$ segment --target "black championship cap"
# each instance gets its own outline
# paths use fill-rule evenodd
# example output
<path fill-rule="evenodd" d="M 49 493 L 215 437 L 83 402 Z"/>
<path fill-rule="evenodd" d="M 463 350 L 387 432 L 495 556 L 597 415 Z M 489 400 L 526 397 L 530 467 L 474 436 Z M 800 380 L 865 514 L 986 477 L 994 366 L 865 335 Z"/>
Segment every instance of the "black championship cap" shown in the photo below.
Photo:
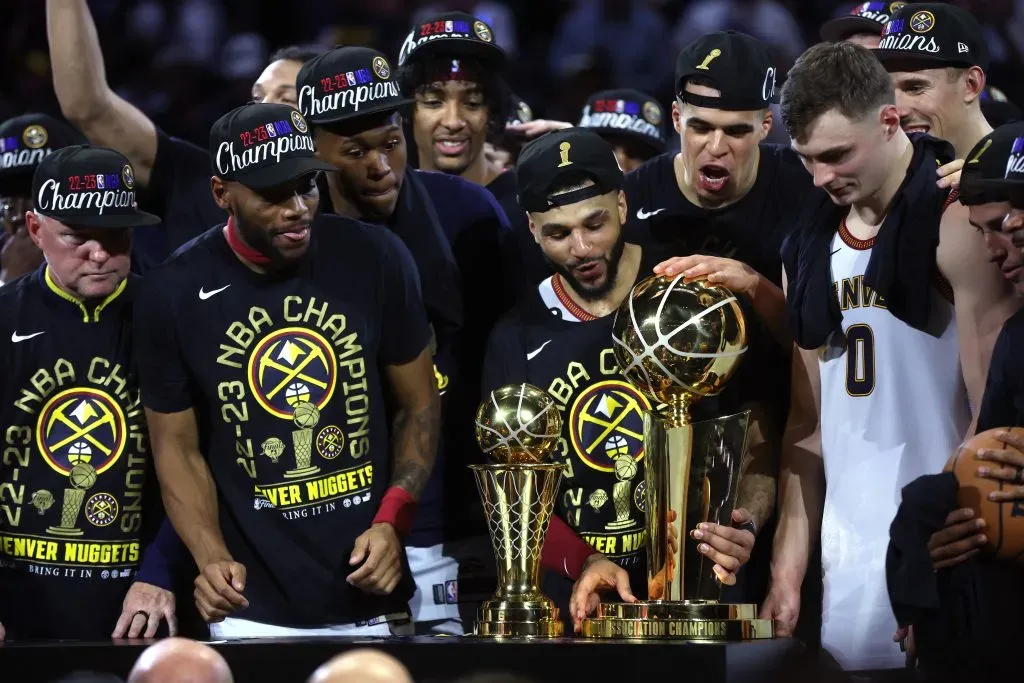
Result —
<path fill-rule="evenodd" d="M 159 217 L 137 210 L 135 189 L 136 184 L 134 170 L 126 157 L 113 150 L 85 145 L 73 145 L 55 151 L 41 161 L 33 176 L 32 194 L 36 212 L 74 228 L 104 228 L 115 229 L 152 225 L 160 222 Z"/>
<path fill-rule="evenodd" d="M 841 41 L 855 34 L 864 33 L 877 35 L 881 36 L 885 25 L 896 10 L 909 3 L 899 1 L 895 2 L 865 2 L 854 7 L 847 16 L 835 18 L 825 22 L 820 28 L 820 36 L 823 41 L 834 42 Z"/>
<path fill-rule="evenodd" d="M 309 122 L 315 124 L 327 124 L 340 122 L 364 115 L 393 111 L 411 103 L 412 99 L 403 96 L 394 72 L 386 57 L 379 51 L 365 47 L 337 47 L 323 55 L 307 61 L 297 75 L 298 109 Z"/>
<path fill-rule="evenodd" d="M 1024 122 L 1016 122 L 999 127 L 982 139 L 970 152 L 964 165 L 959 186 L 961 202 L 967 206 L 1008 200 L 1010 191 L 1024 193 Z"/>
<path fill-rule="evenodd" d="M 991 126 L 996 127 L 1022 120 L 1022 114 L 1021 109 L 1011 102 L 1001 90 L 993 86 L 986 86 L 979 97 L 982 113 Z"/>
<path fill-rule="evenodd" d="M 619 89 L 598 92 L 590 96 L 585 106 L 578 127 L 591 129 L 599 134 L 607 136 L 623 136 L 644 143 L 659 153 L 664 152 L 667 142 L 662 124 L 664 119 L 662 107 L 653 97 L 635 90 Z"/>
<path fill-rule="evenodd" d="M 519 125 L 533 121 L 535 118 L 531 107 L 516 94 L 505 86 L 503 92 L 507 114 L 505 124 L 506 126 L 515 125 Z"/>
<path fill-rule="evenodd" d="M 87 140 L 82 133 L 65 123 L 48 115 L 37 113 L 30 113 L 9 119 L 0 124 L 0 196 L 28 195 L 32 189 L 32 175 L 42 159 L 57 149 L 73 145 L 87 144 Z"/>
<path fill-rule="evenodd" d="M 592 131 L 576 127 L 550 132 L 529 143 L 523 148 L 516 165 L 517 194 L 520 205 L 526 212 L 543 212 L 555 207 L 572 204 L 622 188 L 624 175 L 616 160 L 613 148 L 608 142 Z M 594 181 L 595 185 L 551 197 L 550 191 L 562 177 L 577 173 L 588 176 Z"/>
<path fill-rule="evenodd" d="M 430 17 L 414 27 L 407 36 L 400 50 L 398 65 L 403 66 L 408 62 L 434 56 L 471 57 L 483 60 L 498 68 L 504 65 L 506 58 L 505 51 L 496 44 L 491 27 L 483 21 L 469 14 L 462 12 L 449 12 Z"/>
<path fill-rule="evenodd" d="M 750 111 L 767 108 L 776 98 L 776 69 L 771 52 L 765 44 L 745 34 L 732 31 L 709 33 L 692 42 L 681 51 L 677 59 L 675 79 L 677 96 L 683 101 L 702 107 L 736 111 Z M 686 82 L 692 78 L 708 79 L 721 93 L 721 97 L 706 97 L 685 92 Z"/>
<path fill-rule="evenodd" d="M 938 66 L 980 67 L 984 70 L 988 69 L 989 59 L 981 28 L 977 21 L 970 13 L 956 6 L 937 3 L 914 3 L 898 8 L 884 28 L 879 47 L 872 52 L 884 63 L 900 60 L 931 62 Z"/>
<path fill-rule="evenodd" d="M 255 190 L 273 187 L 315 171 L 333 171 L 337 168 L 316 158 L 314 143 L 305 120 L 300 113 L 286 104 L 252 103 L 238 107 L 220 118 L 212 126 L 210 136 L 210 151 L 213 174 L 225 180 L 235 181 Z"/>

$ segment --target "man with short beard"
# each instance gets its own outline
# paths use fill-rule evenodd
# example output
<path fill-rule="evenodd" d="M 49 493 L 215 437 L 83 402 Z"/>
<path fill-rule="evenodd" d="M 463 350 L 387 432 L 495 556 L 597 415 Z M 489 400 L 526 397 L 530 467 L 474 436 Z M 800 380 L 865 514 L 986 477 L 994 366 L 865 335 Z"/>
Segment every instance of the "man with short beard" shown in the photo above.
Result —
<path fill-rule="evenodd" d="M 333 167 L 316 158 L 306 122 L 296 109 L 277 104 L 249 104 L 227 113 L 211 128 L 212 193 L 230 220 L 209 230 L 147 276 L 135 310 L 140 382 L 158 473 L 169 516 L 201 570 L 196 582 L 196 604 L 215 637 L 286 635 L 386 635 L 406 629 L 412 586 L 401 545 L 432 469 L 440 423 L 440 404 L 430 362 L 429 329 L 422 306 L 416 268 L 405 246 L 390 233 L 337 215 L 318 214 L 317 174 Z M 385 420 L 389 401 L 394 420 L 389 430 Z"/>
<path fill-rule="evenodd" d="M 309 119 L 319 157 L 338 168 L 326 174 L 326 194 L 321 210 L 378 224 L 381 230 L 394 233 L 407 245 L 418 267 L 427 314 L 434 334 L 434 362 L 439 391 L 443 392 L 445 427 L 433 477 L 419 504 L 414 530 L 405 541 L 418 590 L 412 605 L 418 631 L 462 633 L 460 608 L 471 609 L 493 589 L 493 575 L 481 579 L 471 593 L 468 586 L 435 597 L 434 585 L 458 586 L 492 561 L 483 515 L 466 510 L 478 500 L 464 459 L 480 449 L 471 441 L 473 418 L 479 399 L 480 375 L 486 338 L 498 316 L 509 307 L 517 284 L 516 255 L 511 249 L 507 220 L 491 193 L 456 175 L 407 169 L 401 110 L 413 102 L 403 94 L 385 55 L 366 47 L 339 47 L 305 64 L 297 79 L 299 109 Z"/>
<path fill-rule="evenodd" d="M 621 227 L 627 215 L 622 173 L 611 145 L 591 130 L 572 128 L 548 134 L 525 147 L 517 164 L 518 195 L 530 219 L 531 232 L 554 273 L 502 319 L 491 336 L 485 364 L 484 388 L 487 392 L 506 384 L 529 383 L 548 391 L 564 415 L 561 454 L 567 467 L 558 495 L 552 535 L 567 524 L 596 550 L 581 572 L 568 614 L 577 627 L 594 590 L 615 588 L 623 595 L 622 580 L 614 578 L 624 572 L 633 591 L 642 599 L 647 593 L 647 566 L 641 538 L 645 530 L 643 499 L 643 414 L 657 407 L 623 379 L 615 359 L 611 335 L 614 314 L 638 281 L 647 278 L 659 255 L 652 249 L 625 241 Z M 732 526 L 710 524 L 708 530 L 688 530 L 724 585 L 736 584 L 736 574 L 749 558 L 755 539 L 748 507 L 758 495 L 758 477 L 743 478 Z M 746 473 L 766 448 L 760 407 L 746 394 L 749 385 L 741 380 L 731 384 L 721 396 L 697 403 L 695 420 L 753 409 L 749 457 L 743 465 Z M 569 595 L 566 578 L 577 578 L 577 568 L 557 566 L 548 584 L 553 599 Z M 755 368 L 745 363 L 744 373 Z"/>
<path fill-rule="evenodd" d="M 205 149 L 161 131 L 140 109 L 119 96 L 107 83 L 103 58 L 95 26 L 86 0 L 46 0 L 47 24 L 54 88 L 64 116 L 84 133 L 92 143 L 118 150 L 130 159 L 138 174 L 138 181 L 154 211 L 162 220 L 162 234 L 139 234 L 146 240 L 149 265 L 153 265 L 211 225 L 225 219 L 225 215 L 212 199 L 209 190 L 209 158 Z M 315 50 L 292 46 L 277 52 L 252 87 L 255 101 L 295 105 L 295 77 L 304 60 L 316 55 Z"/>

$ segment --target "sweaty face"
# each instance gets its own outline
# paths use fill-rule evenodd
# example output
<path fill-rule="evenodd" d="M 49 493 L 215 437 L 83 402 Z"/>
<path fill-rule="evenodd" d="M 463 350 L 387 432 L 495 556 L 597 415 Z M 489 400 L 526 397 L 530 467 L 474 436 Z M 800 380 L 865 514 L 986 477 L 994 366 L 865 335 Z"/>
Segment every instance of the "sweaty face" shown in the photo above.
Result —
<path fill-rule="evenodd" d="M 815 186 L 826 190 L 834 203 L 845 206 L 850 205 L 876 192 L 886 181 L 888 174 L 886 158 L 876 152 L 886 141 L 885 127 L 878 116 L 870 115 L 861 121 L 854 121 L 831 109 L 818 118 L 808 129 L 805 140 L 792 140 L 791 146 L 800 157 L 805 167 L 812 175 Z"/>
<path fill-rule="evenodd" d="M 252 91 L 253 102 L 285 104 L 297 108 L 296 86 L 295 86 L 298 73 L 303 63 L 293 60 L 278 60 L 268 65 L 253 84 Z"/>
<path fill-rule="evenodd" d="M 449 81 L 430 84 L 417 92 L 413 120 L 414 136 L 422 164 L 447 173 L 459 174 L 466 170 L 482 153 L 486 139 L 489 109 L 485 103 L 483 91 L 477 83 L 466 81 Z"/>
<path fill-rule="evenodd" d="M 132 241 L 131 229 L 72 229 L 58 221 L 35 213 L 37 220 L 31 221 L 29 226 L 32 239 L 43 252 L 54 280 L 67 292 L 82 299 L 94 299 L 106 297 L 114 291 L 127 275 L 130 269 L 130 256 Z"/>
<path fill-rule="evenodd" d="M 1010 202 L 994 202 L 969 207 L 970 223 L 983 234 L 989 254 L 990 260 L 998 266 L 1007 280 L 1011 282 L 1018 293 L 1024 293 L 1024 261 L 1021 250 L 1021 238 L 1024 231 L 1024 211 L 1017 210 L 1012 212 Z"/>
<path fill-rule="evenodd" d="M 756 155 L 758 145 L 770 126 L 770 118 L 760 111 L 730 111 L 700 107 L 677 101 L 673 104 L 674 127 L 681 137 L 681 146 L 686 185 L 693 189 L 703 205 L 712 207 L 737 199 L 740 192 L 757 172 Z M 720 95 L 718 90 L 689 84 L 685 90 L 701 96 L 714 97 Z"/>
<path fill-rule="evenodd" d="M 277 264 L 295 260 L 305 254 L 309 246 L 310 226 L 319 204 L 319 193 L 316 183 L 317 174 L 311 173 L 277 187 L 256 191 L 235 182 L 227 183 L 227 201 L 236 225 L 244 241 Z"/>
<path fill-rule="evenodd" d="M 588 300 L 599 300 L 614 287 L 618 264 L 624 249 L 621 226 L 625 218 L 625 199 L 621 192 L 610 193 L 546 211 L 529 214 L 531 229 L 547 261 L 556 272 L 560 274 L 581 297 Z"/>
<path fill-rule="evenodd" d="M 401 125 L 401 116 L 396 113 L 386 118 L 382 124 L 366 130 L 329 129 L 318 127 L 314 130 L 318 157 L 340 169 L 333 175 L 345 199 L 354 205 L 362 218 L 370 221 L 387 219 L 394 213 L 406 169 L 407 149 Z"/>
<path fill-rule="evenodd" d="M 925 132 L 939 139 L 949 140 L 965 119 L 967 110 L 964 105 L 964 85 L 962 77 L 951 82 L 948 69 L 941 68 L 909 70 L 910 64 L 897 64 L 888 66 L 896 94 L 896 104 L 902 128 L 908 133 Z"/>

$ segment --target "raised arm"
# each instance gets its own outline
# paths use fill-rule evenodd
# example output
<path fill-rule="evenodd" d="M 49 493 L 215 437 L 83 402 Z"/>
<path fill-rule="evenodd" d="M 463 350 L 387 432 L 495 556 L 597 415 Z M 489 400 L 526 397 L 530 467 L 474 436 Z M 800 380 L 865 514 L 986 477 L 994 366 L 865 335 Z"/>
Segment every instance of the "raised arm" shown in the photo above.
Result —
<path fill-rule="evenodd" d="M 940 229 L 940 240 L 937 255 L 938 268 L 951 285 L 953 292 L 962 371 L 974 418 L 967 435 L 974 434 L 994 345 L 1004 323 L 1020 307 L 1021 301 L 1014 294 L 1012 288 L 989 257 L 983 234 L 969 223 L 968 209 L 957 202 L 951 205 L 944 213 Z"/>
<path fill-rule="evenodd" d="M 126 156 L 133 165 L 138 183 L 148 185 L 157 150 L 157 133 L 153 122 L 142 112 L 115 93 L 107 83 L 104 63 L 95 25 L 86 0 L 47 0 L 47 27 L 54 87 L 63 115 L 81 130 L 94 145 L 112 148 Z"/>

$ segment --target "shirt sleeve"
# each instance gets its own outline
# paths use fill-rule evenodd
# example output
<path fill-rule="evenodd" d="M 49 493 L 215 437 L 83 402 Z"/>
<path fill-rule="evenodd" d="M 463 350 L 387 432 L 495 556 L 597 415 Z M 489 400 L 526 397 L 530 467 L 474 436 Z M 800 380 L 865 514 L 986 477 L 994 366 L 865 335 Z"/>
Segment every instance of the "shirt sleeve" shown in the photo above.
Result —
<path fill-rule="evenodd" d="M 415 359 L 430 343 L 432 334 L 423 302 L 418 270 L 408 249 L 402 241 L 389 233 L 384 233 L 386 241 L 382 286 L 383 300 L 380 352 L 380 360 L 387 365 L 403 365 Z"/>
<path fill-rule="evenodd" d="M 140 292 L 135 301 L 134 316 L 135 355 L 138 363 L 140 388 L 143 406 L 158 412 L 167 413 L 181 412 L 193 406 L 189 388 L 189 376 L 185 363 L 175 320 L 175 312 L 164 293 L 175 289 L 162 277 L 151 276 L 143 281 Z"/>
<path fill-rule="evenodd" d="M 525 354 L 514 318 L 510 315 L 496 325 L 488 341 L 484 359 L 481 384 L 482 396 L 486 397 L 494 390 L 507 384 L 525 382 L 527 378 Z"/>
<path fill-rule="evenodd" d="M 996 428 L 1019 426 L 1013 423 L 1017 420 L 1013 393 L 1007 383 L 1007 378 L 1012 375 L 1012 370 L 1008 368 L 1011 358 L 1011 327 L 1007 324 L 1000 333 L 994 346 L 981 407 L 979 412 L 976 433 Z"/>

